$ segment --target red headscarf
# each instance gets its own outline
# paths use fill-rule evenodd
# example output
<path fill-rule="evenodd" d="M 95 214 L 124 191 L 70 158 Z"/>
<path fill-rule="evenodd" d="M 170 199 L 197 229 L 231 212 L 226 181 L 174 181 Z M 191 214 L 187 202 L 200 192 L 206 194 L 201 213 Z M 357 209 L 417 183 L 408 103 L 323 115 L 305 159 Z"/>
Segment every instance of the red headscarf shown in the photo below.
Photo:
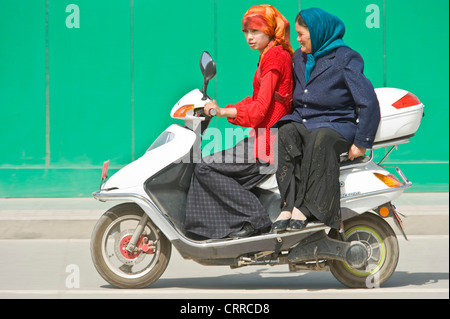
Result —
<path fill-rule="evenodd" d="M 261 55 L 260 60 L 261 61 L 264 54 L 271 48 L 277 45 L 280 45 L 293 56 L 294 51 L 290 44 L 290 25 L 286 18 L 274 7 L 270 5 L 254 5 L 245 14 L 243 18 L 243 31 L 247 29 L 252 29 L 261 31 L 270 36 L 272 39 L 264 51 Z"/>

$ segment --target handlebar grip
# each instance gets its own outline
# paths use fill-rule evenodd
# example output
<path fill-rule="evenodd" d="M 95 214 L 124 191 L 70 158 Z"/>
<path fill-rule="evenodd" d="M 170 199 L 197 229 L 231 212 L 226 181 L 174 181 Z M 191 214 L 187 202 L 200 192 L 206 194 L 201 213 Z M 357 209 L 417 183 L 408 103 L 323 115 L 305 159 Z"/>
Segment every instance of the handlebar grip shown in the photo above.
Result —
<path fill-rule="evenodd" d="M 210 116 L 215 116 L 217 113 L 216 109 L 211 109 L 209 112 Z"/>

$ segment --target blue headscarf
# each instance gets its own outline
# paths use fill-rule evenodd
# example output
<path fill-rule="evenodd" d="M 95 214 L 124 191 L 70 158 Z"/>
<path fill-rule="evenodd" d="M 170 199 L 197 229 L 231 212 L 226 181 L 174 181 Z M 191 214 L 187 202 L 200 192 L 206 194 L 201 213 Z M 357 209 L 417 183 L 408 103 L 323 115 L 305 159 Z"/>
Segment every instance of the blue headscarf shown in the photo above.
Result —
<path fill-rule="evenodd" d="M 307 26 L 309 30 L 311 41 L 312 53 L 307 55 L 307 61 L 305 71 L 305 78 L 308 83 L 311 73 L 315 66 L 317 59 L 327 54 L 338 47 L 347 46 L 342 39 L 345 33 L 345 27 L 343 22 L 337 17 L 319 8 L 308 8 L 310 9 L 301 10 L 300 14 Z"/>

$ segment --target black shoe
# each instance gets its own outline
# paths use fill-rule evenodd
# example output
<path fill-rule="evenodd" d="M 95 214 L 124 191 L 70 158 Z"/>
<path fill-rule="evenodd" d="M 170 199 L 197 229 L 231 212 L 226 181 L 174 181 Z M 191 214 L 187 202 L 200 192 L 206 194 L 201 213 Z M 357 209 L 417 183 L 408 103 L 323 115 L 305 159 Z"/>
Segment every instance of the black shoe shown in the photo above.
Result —
<path fill-rule="evenodd" d="M 248 223 L 246 223 L 240 231 L 231 233 L 230 232 L 229 237 L 234 238 L 238 238 L 249 237 L 258 234 L 259 231 L 255 229 Z"/>
<path fill-rule="evenodd" d="M 284 220 L 280 220 L 276 221 L 272 224 L 271 231 L 269 232 L 273 233 L 277 233 L 281 232 L 286 231 L 288 225 L 290 220 L 288 219 Z"/>
<path fill-rule="evenodd" d="M 270 232 L 271 230 L 271 225 L 264 227 L 260 229 L 259 230 L 259 234 L 265 234 Z"/>
<path fill-rule="evenodd" d="M 302 229 L 306 227 L 308 223 L 308 219 L 304 220 L 291 219 L 289 225 L 286 230 L 291 232 L 293 231 L 297 231 Z"/>

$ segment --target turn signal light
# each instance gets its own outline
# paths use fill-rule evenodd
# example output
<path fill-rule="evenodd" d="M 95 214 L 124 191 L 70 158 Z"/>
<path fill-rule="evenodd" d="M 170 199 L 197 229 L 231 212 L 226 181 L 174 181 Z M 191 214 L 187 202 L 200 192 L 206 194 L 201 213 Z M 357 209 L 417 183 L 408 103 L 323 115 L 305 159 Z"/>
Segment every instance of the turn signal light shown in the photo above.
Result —
<path fill-rule="evenodd" d="M 194 108 L 194 104 L 187 104 L 182 106 L 175 111 L 173 116 L 177 118 L 182 118 L 186 117 L 186 113 L 190 110 Z"/>
<path fill-rule="evenodd" d="M 409 92 L 407 94 L 400 99 L 391 105 L 397 109 L 413 106 L 420 104 L 421 104 L 420 100 L 413 94 Z"/>
<path fill-rule="evenodd" d="M 391 174 L 385 175 L 378 173 L 372 173 L 385 184 L 389 187 L 398 187 L 403 185 L 395 176 Z"/>

